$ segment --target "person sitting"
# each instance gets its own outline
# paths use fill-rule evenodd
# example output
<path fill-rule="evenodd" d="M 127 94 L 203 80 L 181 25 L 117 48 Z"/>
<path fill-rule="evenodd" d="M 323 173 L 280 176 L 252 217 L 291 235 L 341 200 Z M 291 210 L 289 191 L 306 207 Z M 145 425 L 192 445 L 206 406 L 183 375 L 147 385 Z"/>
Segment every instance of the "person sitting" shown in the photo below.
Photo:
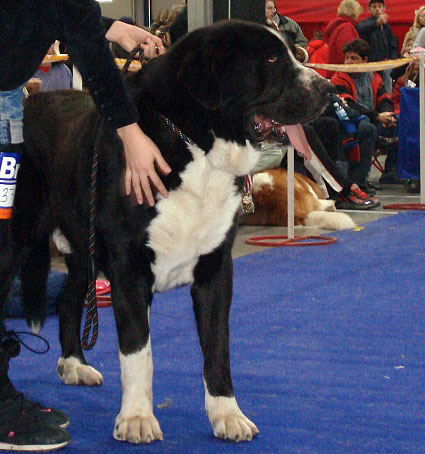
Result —
<path fill-rule="evenodd" d="M 322 31 L 318 30 L 313 32 L 312 39 L 307 44 L 307 50 L 309 57 L 309 63 L 327 63 L 328 53 L 328 47 L 324 40 L 324 36 Z M 318 73 L 324 77 L 326 77 L 326 70 L 315 69 Z"/>
<path fill-rule="evenodd" d="M 385 169 L 380 179 L 380 184 L 398 184 L 396 173 L 396 165 L 398 149 L 398 140 L 397 123 L 394 114 L 394 107 L 390 96 L 386 91 L 382 78 L 377 72 L 356 72 L 350 73 L 338 72 L 331 79 L 331 83 L 336 86 L 336 91 L 347 103 L 353 109 L 369 118 L 377 130 L 378 135 L 377 146 L 386 146 L 387 156 L 385 163 Z M 367 42 L 361 39 L 356 39 L 345 44 L 343 50 L 345 57 L 345 64 L 357 64 L 368 63 L 369 46 Z M 370 153 L 371 157 L 373 149 Z"/>
<path fill-rule="evenodd" d="M 325 40 L 327 40 L 328 50 L 328 64 L 344 64 L 344 55 L 342 49 L 344 44 L 359 37 L 359 35 L 355 26 L 357 19 L 364 9 L 357 0 L 343 0 L 339 5 L 337 12 L 337 18 L 330 21 L 326 27 L 324 32 Z M 333 71 L 327 71 L 326 77 L 330 79 L 334 73 Z"/>
<path fill-rule="evenodd" d="M 369 0 L 368 7 L 370 13 L 370 17 L 359 22 L 356 27 L 360 37 L 366 41 L 370 46 L 369 55 L 369 61 L 381 61 L 391 59 L 396 59 L 398 56 L 398 40 L 394 35 L 391 28 L 388 24 L 388 15 L 386 11 L 384 0 Z M 391 96 L 392 90 L 392 80 L 390 74 L 392 70 L 385 70 L 379 73 L 383 79 L 386 90 Z"/>
<path fill-rule="evenodd" d="M 414 40 L 415 42 L 416 32 L 412 31 L 407 32 L 404 40 L 404 44 L 401 50 L 400 54 L 400 58 L 406 58 L 410 57 L 410 52 L 413 46 Z M 394 83 L 396 82 L 398 78 L 404 75 L 410 63 L 406 63 L 406 64 L 393 69 L 391 72 L 391 77 Z"/>
<path fill-rule="evenodd" d="M 62 62 L 54 62 L 44 61 L 32 77 L 41 80 L 41 91 L 65 90 L 73 88 L 73 78 L 70 69 Z M 48 50 L 47 55 L 55 55 L 55 43 L 53 43 Z"/>
<path fill-rule="evenodd" d="M 311 174 L 314 180 L 316 179 L 314 173 L 319 173 L 325 180 L 329 198 L 337 200 L 335 205 L 337 209 L 366 210 L 374 208 L 380 205 L 379 200 L 373 198 L 359 187 L 357 183 L 353 181 L 350 175 L 346 175 L 338 168 L 337 163 L 344 151 L 342 149 L 342 132 L 338 120 L 328 115 L 323 115 L 315 120 L 303 125 L 304 132 L 313 154 L 318 158 L 312 160 L 314 162 L 304 161 L 304 166 Z"/>
<path fill-rule="evenodd" d="M 299 61 L 303 63 L 307 62 L 308 58 L 308 55 L 306 51 L 307 40 L 304 35 L 298 23 L 288 17 L 279 14 L 276 7 L 276 2 L 273 0 L 267 0 L 265 3 L 265 14 L 266 24 L 286 36 L 290 44 L 294 45 L 296 48 L 296 56 Z"/>
<path fill-rule="evenodd" d="M 405 86 L 412 87 L 418 86 L 419 82 L 419 59 L 415 58 L 408 66 L 404 74 L 397 79 L 392 95 L 392 99 L 394 106 L 394 113 L 399 115 L 400 111 L 400 104 L 401 88 Z"/>

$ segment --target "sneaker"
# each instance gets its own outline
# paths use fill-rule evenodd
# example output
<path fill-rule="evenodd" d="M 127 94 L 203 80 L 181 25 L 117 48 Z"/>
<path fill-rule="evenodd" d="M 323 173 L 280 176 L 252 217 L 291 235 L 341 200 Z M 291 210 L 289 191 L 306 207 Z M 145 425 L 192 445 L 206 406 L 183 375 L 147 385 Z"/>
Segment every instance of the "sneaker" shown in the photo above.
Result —
<path fill-rule="evenodd" d="M 43 406 L 39 403 L 35 403 L 25 398 L 22 393 L 17 392 L 7 376 L 8 363 L 10 359 L 18 355 L 20 351 L 20 346 L 16 339 L 8 338 L 2 342 L 3 354 L 0 350 L 0 362 L 4 362 L 3 367 L 5 369 L 2 373 L 6 375 L 4 383 L 1 390 L 0 401 L 2 407 L 6 407 L 16 412 L 23 411 L 27 414 L 41 423 L 47 425 L 57 426 L 65 429 L 69 424 L 69 419 L 66 414 L 59 410 Z M 1 420 L 2 410 L 0 407 L 0 422 Z"/>
<path fill-rule="evenodd" d="M 15 390 L 7 375 L 10 357 L 16 356 L 19 352 L 19 345 L 16 340 L 8 338 L 0 346 L 0 378 L 2 382 L 0 392 L 0 450 L 19 451 L 49 451 L 61 448 L 67 445 L 70 440 L 70 436 L 61 426 L 69 425 L 69 420 L 63 412 L 45 407 L 37 403 L 31 402 Z"/>
<path fill-rule="evenodd" d="M 360 188 L 362 192 L 366 193 L 369 197 L 374 197 L 372 196 L 376 195 L 376 190 L 366 185 L 366 186 L 359 185 L 359 189 Z"/>
<path fill-rule="evenodd" d="M 70 442 L 70 435 L 63 429 L 59 427 L 50 425 L 46 425 L 28 415 L 24 412 L 17 414 L 8 413 L 7 416 L 2 408 L 0 419 L 0 450 L 11 451 L 29 451 L 33 452 L 44 451 L 50 451 L 62 448 Z"/>
<path fill-rule="evenodd" d="M 362 191 L 358 188 L 357 188 L 345 194 L 339 194 L 338 198 L 336 201 L 335 205 L 337 209 L 360 210 L 368 210 L 379 206 L 380 202 L 369 197 Z"/>

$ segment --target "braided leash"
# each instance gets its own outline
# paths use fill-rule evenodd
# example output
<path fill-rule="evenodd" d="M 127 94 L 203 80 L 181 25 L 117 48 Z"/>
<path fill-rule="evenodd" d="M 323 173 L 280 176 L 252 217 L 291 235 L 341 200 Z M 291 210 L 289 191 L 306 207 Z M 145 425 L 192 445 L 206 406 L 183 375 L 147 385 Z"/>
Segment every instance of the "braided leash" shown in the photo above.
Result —
<path fill-rule="evenodd" d="M 98 336 L 98 316 L 97 309 L 96 286 L 95 248 L 95 223 L 97 199 L 97 193 L 96 189 L 97 183 L 98 157 L 99 144 L 102 136 L 103 122 L 101 122 L 94 149 L 93 156 L 91 176 L 90 201 L 89 204 L 90 211 L 89 228 L 89 246 L 88 250 L 89 254 L 88 263 L 88 285 L 87 306 L 86 319 L 83 331 L 81 345 L 84 350 L 90 350 L 95 346 Z M 89 335 L 92 328 L 92 336 L 89 342 Z"/>
<path fill-rule="evenodd" d="M 125 64 L 124 65 L 122 70 L 124 75 L 128 72 L 129 68 L 130 65 L 133 60 L 137 60 L 141 62 L 143 61 L 144 50 L 143 49 L 140 45 L 138 45 L 130 52 Z"/>
<path fill-rule="evenodd" d="M 172 131 L 177 135 L 185 142 L 193 146 L 194 142 L 187 136 L 170 120 L 166 117 L 164 115 L 160 114 L 160 115 L 163 120 Z"/>

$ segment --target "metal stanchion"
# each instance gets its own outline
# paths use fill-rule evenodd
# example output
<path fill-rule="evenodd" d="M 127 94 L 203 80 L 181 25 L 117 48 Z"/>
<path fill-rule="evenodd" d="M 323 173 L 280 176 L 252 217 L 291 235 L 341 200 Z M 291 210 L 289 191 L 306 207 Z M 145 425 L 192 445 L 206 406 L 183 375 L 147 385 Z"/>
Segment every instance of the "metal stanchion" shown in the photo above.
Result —
<path fill-rule="evenodd" d="M 294 149 L 292 145 L 287 148 L 287 196 L 288 200 L 287 204 L 288 208 L 288 239 L 292 241 L 295 237 L 294 220 Z"/>
<path fill-rule="evenodd" d="M 420 91 L 420 155 L 420 198 L 421 204 L 425 204 L 425 97 L 424 60 L 425 51 L 421 51 L 419 59 L 420 59 L 419 73 L 420 81 L 419 79 Z"/>

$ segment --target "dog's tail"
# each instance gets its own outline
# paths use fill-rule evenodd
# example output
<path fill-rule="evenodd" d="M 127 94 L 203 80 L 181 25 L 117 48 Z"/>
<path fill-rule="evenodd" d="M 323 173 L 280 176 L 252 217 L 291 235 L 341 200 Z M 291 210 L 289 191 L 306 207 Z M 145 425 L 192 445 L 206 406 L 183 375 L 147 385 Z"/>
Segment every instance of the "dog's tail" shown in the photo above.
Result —
<path fill-rule="evenodd" d="M 320 211 L 311 211 L 305 219 L 305 226 L 313 226 L 325 229 L 334 230 L 351 229 L 357 226 L 348 214 L 338 212 Z"/>

